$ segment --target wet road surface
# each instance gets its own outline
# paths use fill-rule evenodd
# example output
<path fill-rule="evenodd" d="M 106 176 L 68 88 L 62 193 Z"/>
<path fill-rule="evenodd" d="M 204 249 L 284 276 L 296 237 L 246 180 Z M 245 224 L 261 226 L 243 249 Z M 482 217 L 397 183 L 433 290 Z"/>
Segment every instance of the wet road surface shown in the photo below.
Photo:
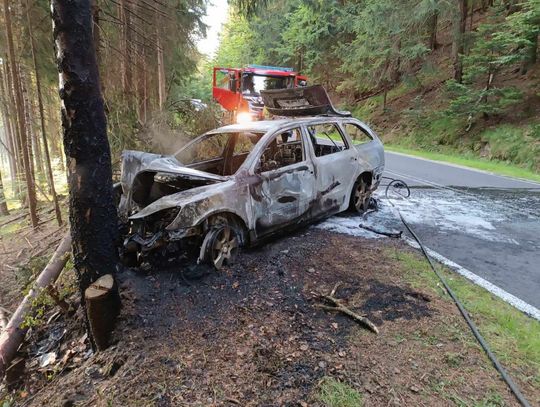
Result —
<path fill-rule="evenodd" d="M 390 193 L 393 202 L 426 246 L 484 279 L 536 308 L 540 307 L 540 184 L 508 178 L 482 172 L 387 152 L 386 159 L 386 176 L 403 180 L 411 186 L 411 195 L 409 199 L 400 199 L 397 195 Z M 370 237 L 379 237 L 358 227 L 359 222 L 378 228 L 397 230 L 406 230 L 384 195 L 385 189 L 382 185 L 376 193 L 380 206 L 377 212 L 369 214 L 367 220 L 357 216 L 339 216 L 331 218 L 318 226 L 339 232 Z"/>
<path fill-rule="evenodd" d="M 407 221 L 411 222 L 427 246 L 476 274 L 534 306 L 540 309 L 540 184 L 529 181 L 524 181 L 394 153 L 386 153 L 386 168 L 388 177 L 401 178 L 412 187 L 410 200 L 399 202 L 399 206 Z M 451 187 L 451 189 L 442 189 L 438 186 Z"/>

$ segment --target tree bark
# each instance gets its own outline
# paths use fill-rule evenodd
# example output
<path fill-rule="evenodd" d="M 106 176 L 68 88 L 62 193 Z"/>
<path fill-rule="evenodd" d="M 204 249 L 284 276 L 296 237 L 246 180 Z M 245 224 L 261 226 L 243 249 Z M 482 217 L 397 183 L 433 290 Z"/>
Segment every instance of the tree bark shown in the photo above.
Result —
<path fill-rule="evenodd" d="M 30 161 L 28 152 L 27 135 L 25 129 L 24 106 L 20 81 L 17 70 L 12 32 L 11 14 L 9 8 L 9 4 L 8 0 L 3 0 L 4 10 L 4 19 L 6 30 L 6 36 L 8 48 L 13 85 L 15 91 L 16 107 L 18 118 L 19 133 L 27 188 L 28 206 L 32 227 L 36 228 L 38 224 L 38 219 L 36 209 L 36 196 L 33 175 L 30 171 Z"/>
<path fill-rule="evenodd" d="M 452 53 L 454 73 L 453 77 L 458 83 L 462 83 L 463 75 L 463 71 L 462 56 L 464 52 L 464 44 L 466 28 L 466 23 L 468 11 L 467 4 L 467 0 L 455 0 L 458 2 L 459 10 L 458 15 L 454 22 L 454 36 L 453 40 Z"/>
<path fill-rule="evenodd" d="M 9 149 L 8 156 L 10 175 L 12 187 L 12 191 L 16 192 L 17 167 L 15 146 L 13 144 L 13 138 L 12 123 L 10 109 L 10 101 L 7 92 L 8 87 L 7 82 L 5 68 L 5 64 L 0 65 L 0 91 L 2 99 L 1 101 L 2 105 L 2 114 L 6 138 L 7 149 Z"/>
<path fill-rule="evenodd" d="M 158 105 L 160 110 L 162 110 L 165 104 L 166 100 L 166 90 L 165 75 L 164 62 L 163 49 L 161 41 L 159 29 L 157 23 L 156 26 L 156 33 L 157 53 L 158 87 Z"/>
<path fill-rule="evenodd" d="M 34 124 L 34 107 L 29 87 L 31 83 L 31 79 L 24 70 L 22 66 L 20 66 L 20 70 L 21 86 L 23 90 L 23 98 L 25 109 L 25 115 L 29 145 L 29 152 L 31 159 L 32 174 L 34 175 L 34 183 L 36 178 L 35 174 L 44 174 L 43 160 L 41 153 L 40 144 L 35 131 Z"/>
<path fill-rule="evenodd" d="M 7 202 L 5 196 L 1 171 L 0 172 L 0 216 L 4 216 L 9 215 L 9 211 L 7 206 Z"/>
<path fill-rule="evenodd" d="M 118 315 L 120 310 L 120 299 L 117 286 L 113 276 L 109 274 L 101 277 L 87 288 L 85 292 L 85 301 L 87 305 L 87 314 L 95 344 L 98 350 L 104 350 L 109 346 L 110 338 Z"/>
<path fill-rule="evenodd" d="M 99 85 L 99 76 L 92 36 L 92 18 L 90 0 L 52 0 L 53 29 L 60 83 L 59 92 L 62 103 L 62 120 L 65 155 L 67 159 L 71 232 L 73 242 L 74 265 L 77 271 L 82 300 L 84 306 L 84 292 L 89 285 L 103 275 L 115 273 L 117 262 L 116 242 L 117 238 L 117 215 L 113 199 L 111 157 L 110 149 L 107 137 L 107 127 L 103 100 Z"/>
<path fill-rule="evenodd" d="M 430 18 L 429 19 L 428 23 L 429 29 L 429 49 L 432 51 L 436 50 L 438 44 L 437 43 L 437 39 L 438 17 L 438 11 L 434 11 Z"/>
<path fill-rule="evenodd" d="M 71 244 L 70 236 L 66 235 L 57 248 L 51 259 L 36 280 L 32 288 L 24 298 L 12 316 L 9 322 L 0 337 L 0 381 L 1 381 L 10 363 L 15 356 L 20 345 L 24 339 L 28 328 L 20 327 L 24 321 L 27 314 L 31 312 L 34 299 L 50 285 L 54 283 L 60 274 L 66 263 L 69 257 L 67 254 Z"/>
<path fill-rule="evenodd" d="M 95 50 L 96 56 L 96 63 L 98 67 L 99 72 L 99 67 L 101 63 L 101 36 L 99 24 L 100 16 L 100 8 L 97 0 L 91 0 L 92 20 L 92 28 L 93 42 Z M 103 93 L 103 84 L 104 83 L 100 82 L 101 89 Z"/>
<path fill-rule="evenodd" d="M 52 196 L 57 222 L 60 227 L 62 224 L 62 220 L 60 208 L 55 188 L 47 138 L 43 104 L 41 86 L 40 76 L 37 64 L 37 60 L 35 50 L 35 41 L 33 37 L 33 33 L 30 15 L 30 1 L 26 0 L 26 13 L 28 29 L 30 40 L 31 51 L 36 82 L 36 91 L 40 118 L 42 142 L 45 156 L 45 163 L 49 190 Z"/>
<path fill-rule="evenodd" d="M 122 88 L 124 93 L 124 97 L 128 106 L 133 106 L 132 99 L 132 80 L 133 82 L 132 65 L 133 65 L 131 47 L 132 47 L 131 30 L 131 17 L 129 3 L 125 0 L 121 0 L 120 5 L 120 18 L 123 23 L 122 28 L 122 48 L 124 52 L 122 60 Z"/>

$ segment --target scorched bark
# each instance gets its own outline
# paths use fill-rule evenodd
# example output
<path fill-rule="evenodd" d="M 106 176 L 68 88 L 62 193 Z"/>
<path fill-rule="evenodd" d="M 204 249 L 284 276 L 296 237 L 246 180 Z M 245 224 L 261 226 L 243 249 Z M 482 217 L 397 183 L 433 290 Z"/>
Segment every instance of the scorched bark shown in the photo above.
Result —
<path fill-rule="evenodd" d="M 70 220 L 75 264 L 79 277 L 81 293 L 95 280 L 104 274 L 114 274 L 117 262 L 116 240 L 117 234 L 117 215 L 113 200 L 111 158 L 110 149 L 107 138 L 105 112 L 99 84 L 99 75 L 93 43 L 91 6 L 89 0 L 52 0 L 53 32 L 59 76 L 59 91 L 62 102 L 62 113 L 63 137 L 68 169 L 68 180 L 70 195 Z"/>

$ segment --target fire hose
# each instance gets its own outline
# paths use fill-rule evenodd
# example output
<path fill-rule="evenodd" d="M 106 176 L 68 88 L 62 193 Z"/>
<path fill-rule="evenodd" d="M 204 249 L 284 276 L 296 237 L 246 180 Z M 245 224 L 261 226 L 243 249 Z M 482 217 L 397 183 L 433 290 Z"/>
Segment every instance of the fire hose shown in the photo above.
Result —
<path fill-rule="evenodd" d="M 400 211 L 389 196 L 389 191 L 391 190 L 400 197 L 407 199 L 410 195 L 410 189 L 404 181 L 387 177 L 382 177 L 390 181 L 386 186 L 385 193 L 385 197 L 390 204 L 397 213 L 402 223 L 418 244 L 423 254 L 427 260 L 431 268 L 441 282 L 449 296 L 451 297 L 476 339 L 490 360 L 520 404 L 524 407 L 530 407 L 530 405 L 522 393 L 519 388 L 500 363 L 479 331 L 475 323 L 473 322 L 465 308 L 451 288 L 450 288 L 442 274 L 437 270 L 433 261 L 429 255 L 421 240 L 404 218 Z M 373 229 L 374 233 L 380 233 Z"/>

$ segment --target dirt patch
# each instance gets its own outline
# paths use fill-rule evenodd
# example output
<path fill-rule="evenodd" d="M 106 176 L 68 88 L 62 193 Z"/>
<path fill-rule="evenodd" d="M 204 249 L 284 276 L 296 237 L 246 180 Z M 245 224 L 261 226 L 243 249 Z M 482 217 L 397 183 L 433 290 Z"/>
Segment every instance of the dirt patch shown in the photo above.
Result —
<path fill-rule="evenodd" d="M 119 405 L 192 406 L 209 405 L 278 406 L 321 405 L 318 395 L 322 379 L 329 376 L 346 383 L 364 396 L 365 405 L 453 405 L 456 399 L 472 404 L 492 396 L 506 405 L 515 405 L 514 400 L 480 351 L 471 340 L 464 324 L 452 305 L 435 296 L 414 289 L 404 282 L 391 250 L 409 250 L 390 240 L 372 241 L 310 229 L 244 253 L 237 264 L 219 273 L 211 271 L 196 279 L 184 280 L 178 267 L 149 274 L 130 269 L 120 275 L 123 308 L 114 346 L 99 354 L 82 358 L 57 374 L 28 375 L 33 384 L 22 386 L 28 392 L 19 404 L 37 406 L 97 406 Z M 316 292 L 329 292 L 338 281 L 342 283 L 336 294 L 352 309 L 369 317 L 380 329 L 379 336 L 367 331 L 346 317 L 315 308 Z M 524 385 L 524 391 L 538 391 Z M 57 355 L 62 358 L 68 347 Z"/>

